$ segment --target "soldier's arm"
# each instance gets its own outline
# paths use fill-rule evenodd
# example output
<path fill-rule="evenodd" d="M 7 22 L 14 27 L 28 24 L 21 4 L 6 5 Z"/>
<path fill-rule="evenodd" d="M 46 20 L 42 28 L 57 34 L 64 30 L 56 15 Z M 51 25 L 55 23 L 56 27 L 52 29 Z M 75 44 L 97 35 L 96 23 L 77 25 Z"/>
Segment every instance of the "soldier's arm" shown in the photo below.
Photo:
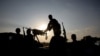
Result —
<path fill-rule="evenodd" d="M 49 22 L 47 27 L 45 31 L 43 32 L 47 32 L 49 29 L 49 32 L 52 28 L 52 26 L 51 22 Z"/>

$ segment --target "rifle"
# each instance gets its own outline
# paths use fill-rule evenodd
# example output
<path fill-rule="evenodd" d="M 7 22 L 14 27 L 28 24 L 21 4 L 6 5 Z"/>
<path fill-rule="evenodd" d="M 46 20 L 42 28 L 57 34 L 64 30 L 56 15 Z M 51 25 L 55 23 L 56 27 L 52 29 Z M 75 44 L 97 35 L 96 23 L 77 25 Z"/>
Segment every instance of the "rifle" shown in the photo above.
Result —
<path fill-rule="evenodd" d="M 67 40 L 66 31 L 64 26 L 62 21 L 63 33 L 64 37 L 67 42 Z"/>
<path fill-rule="evenodd" d="M 23 26 L 23 37 L 25 37 L 25 33 L 24 28 Z"/>

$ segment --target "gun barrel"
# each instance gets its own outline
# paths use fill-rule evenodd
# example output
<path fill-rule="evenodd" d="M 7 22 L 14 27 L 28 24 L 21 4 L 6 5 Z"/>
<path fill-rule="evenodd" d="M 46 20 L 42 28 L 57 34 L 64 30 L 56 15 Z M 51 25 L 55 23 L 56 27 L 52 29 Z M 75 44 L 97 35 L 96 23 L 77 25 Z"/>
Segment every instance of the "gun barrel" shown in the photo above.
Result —
<path fill-rule="evenodd" d="M 63 23 L 62 21 L 63 30 L 63 34 L 66 40 L 67 40 L 66 32 L 65 28 L 63 24 Z"/>

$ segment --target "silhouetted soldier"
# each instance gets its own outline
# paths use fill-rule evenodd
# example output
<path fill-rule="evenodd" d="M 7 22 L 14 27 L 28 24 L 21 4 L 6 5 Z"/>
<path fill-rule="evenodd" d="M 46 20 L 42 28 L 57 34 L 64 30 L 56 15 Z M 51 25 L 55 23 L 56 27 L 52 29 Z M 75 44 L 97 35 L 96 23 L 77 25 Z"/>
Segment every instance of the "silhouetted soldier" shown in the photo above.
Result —
<path fill-rule="evenodd" d="M 65 55 L 66 49 L 66 42 L 64 37 L 60 36 L 61 32 L 60 31 L 55 33 L 57 34 L 56 35 L 52 37 L 50 42 L 49 47 L 51 54 L 52 55 L 63 55 L 61 56 Z"/>
<path fill-rule="evenodd" d="M 19 50 L 19 48 L 23 48 L 22 45 L 23 36 L 19 33 L 21 32 L 20 28 L 16 28 L 15 32 L 17 33 L 13 36 L 13 37 L 11 41 L 12 45 L 11 43 L 12 47 L 13 48 L 15 48 L 12 50 Z"/>
<path fill-rule="evenodd" d="M 33 35 L 31 33 L 31 29 L 27 29 L 26 33 L 28 34 L 25 36 L 25 47 L 30 48 L 34 47 L 33 46 Z"/>
<path fill-rule="evenodd" d="M 47 28 L 44 32 L 49 31 L 47 30 L 51 31 L 49 30 L 53 29 L 54 35 L 57 35 L 58 32 L 61 32 L 61 27 L 58 21 L 51 16 L 53 15 L 50 15 L 48 16 L 50 21 L 49 22 Z"/>
<path fill-rule="evenodd" d="M 78 48 L 78 44 L 76 38 L 76 34 L 72 34 L 71 37 L 72 41 L 71 45 L 70 49 L 71 47 L 71 52 L 72 54 L 70 55 L 75 56 L 76 55 L 77 56 Z"/>
<path fill-rule="evenodd" d="M 73 34 L 72 33 L 71 38 L 73 42 L 77 42 L 76 38 L 76 34 Z"/>
<path fill-rule="evenodd" d="M 18 40 L 22 40 L 23 36 L 19 33 L 21 32 L 20 28 L 16 28 L 16 39 Z"/>
<path fill-rule="evenodd" d="M 71 45 L 70 49 L 71 47 L 71 52 L 72 54 L 70 55 L 75 56 L 83 56 L 83 50 L 82 52 L 83 47 L 80 45 L 82 45 L 80 41 L 77 41 L 77 37 L 76 34 L 72 34 L 71 37 L 72 41 Z"/>

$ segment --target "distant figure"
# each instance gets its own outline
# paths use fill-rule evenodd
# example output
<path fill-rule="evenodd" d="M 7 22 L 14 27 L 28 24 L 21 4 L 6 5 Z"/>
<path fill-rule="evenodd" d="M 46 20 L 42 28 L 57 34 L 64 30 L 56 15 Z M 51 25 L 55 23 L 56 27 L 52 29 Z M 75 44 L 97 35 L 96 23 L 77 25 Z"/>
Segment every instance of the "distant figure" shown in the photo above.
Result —
<path fill-rule="evenodd" d="M 52 15 L 50 15 L 48 16 L 50 21 L 49 22 L 47 28 L 44 32 L 49 31 L 47 30 L 51 31 L 49 30 L 53 29 L 54 35 L 55 36 L 61 34 L 61 27 L 59 23 L 56 19 L 54 19 Z"/>
<path fill-rule="evenodd" d="M 50 42 L 49 47 L 51 54 L 51 56 L 54 55 L 63 55 L 61 56 L 66 55 L 66 42 L 64 38 L 65 37 L 63 37 L 59 35 L 58 36 L 54 36 L 52 37 Z"/>
<path fill-rule="evenodd" d="M 34 34 L 31 34 L 31 30 L 33 32 L 31 29 L 27 29 L 27 35 L 25 37 L 25 41 L 27 49 L 28 48 L 32 48 L 36 49 L 43 46 L 42 45 L 40 42 L 39 42 L 35 40 L 35 38 Z"/>
<path fill-rule="evenodd" d="M 16 34 L 20 34 L 20 28 L 16 28 L 15 32 L 16 30 Z"/>
<path fill-rule="evenodd" d="M 11 41 L 13 43 L 11 44 L 13 48 L 22 48 L 22 44 L 23 36 L 19 33 L 21 32 L 20 28 L 16 28 L 15 31 L 16 33 L 13 37 Z"/>
<path fill-rule="evenodd" d="M 76 34 L 72 34 L 71 37 L 72 40 L 70 48 L 71 48 L 71 52 L 72 54 L 70 55 L 75 56 L 82 56 L 82 50 L 80 46 L 81 46 L 79 42 L 79 41 L 76 40 L 77 38 Z M 80 54 L 79 55 L 79 53 L 80 53 Z"/>
<path fill-rule="evenodd" d="M 27 29 L 27 35 L 26 35 L 28 38 L 28 40 L 33 40 L 33 35 L 31 33 L 31 29 Z"/>
<path fill-rule="evenodd" d="M 33 35 L 31 33 L 31 29 L 27 29 L 26 33 L 28 34 L 25 36 L 25 43 L 27 48 L 32 48 L 33 46 Z"/>
<path fill-rule="evenodd" d="M 18 40 L 22 40 L 23 36 L 19 33 L 21 32 L 20 28 L 16 28 L 15 32 L 16 31 L 15 39 Z"/>
<path fill-rule="evenodd" d="M 74 42 L 78 41 L 76 39 L 76 34 L 72 34 L 71 37 L 72 41 Z"/>

